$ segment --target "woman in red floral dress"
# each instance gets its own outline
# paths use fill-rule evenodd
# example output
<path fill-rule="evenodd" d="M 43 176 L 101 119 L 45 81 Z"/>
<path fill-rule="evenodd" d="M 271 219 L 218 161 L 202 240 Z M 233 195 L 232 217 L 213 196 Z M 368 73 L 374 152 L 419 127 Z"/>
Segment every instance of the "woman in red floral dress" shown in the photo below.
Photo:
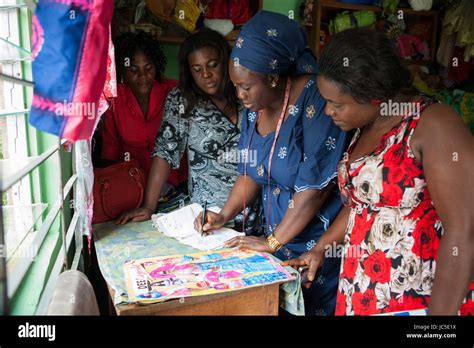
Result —
<path fill-rule="evenodd" d="M 286 263 L 293 266 L 309 266 L 307 278 L 312 282 L 316 271 L 327 257 L 336 256 L 333 245 L 342 244 L 342 262 L 335 315 L 369 315 L 428 308 L 429 314 L 438 315 L 473 315 L 474 265 L 474 215 L 472 211 L 474 154 L 473 138 L 453 109 L 412 93 L 410 74 L 403 64 L 393 44 L 383 33 L 367 29 L 346 30 L 335 36 L 323 52 L 319 62 L 318 88 L 327 102 L 326 112 L 340 128 L 346 131 L 356 129 L 353 139 L 338 168 L 338 182 L 344 207 L 335 221 L 313 249 L 300 257 Z"/>

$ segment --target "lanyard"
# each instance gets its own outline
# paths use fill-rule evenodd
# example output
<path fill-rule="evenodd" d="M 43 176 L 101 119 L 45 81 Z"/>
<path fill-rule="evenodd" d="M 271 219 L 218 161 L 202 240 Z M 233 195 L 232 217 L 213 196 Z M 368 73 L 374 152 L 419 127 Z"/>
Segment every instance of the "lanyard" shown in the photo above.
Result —
<path fill-rule="evenodd" d="M 270 222 L 270 185 L 271 169 L 272 159 L 274 152 L 278 136 L 286 113 L 286 110 L 288 105 L 291 87 L 291 79 L 292 78 L 288 77 L 285 93 L 284 101 L 275 132 L 273 143 L 270 152 L 268 163 L 268 176 L 267 174 L 268 182 L 267 186 L 268 188 L 267 198 L 268 206 L 267 212 L 268 214 L 268 218 L 267 225 L 269 230 L 271 225 Z M 261 109 L 258 113 L 257 118 L 254 123 L 248 144 L 246 153 L 244 157 L 244 200 L 243 223 L 243 230 L 245 233 L 245 226 L 246 204 L 246 186 L 247 170 L 246 172 L 247 156 L 249 155 L 250 147 L 254 132 L 255 132 L 256 126 L 262 115 Z"/>

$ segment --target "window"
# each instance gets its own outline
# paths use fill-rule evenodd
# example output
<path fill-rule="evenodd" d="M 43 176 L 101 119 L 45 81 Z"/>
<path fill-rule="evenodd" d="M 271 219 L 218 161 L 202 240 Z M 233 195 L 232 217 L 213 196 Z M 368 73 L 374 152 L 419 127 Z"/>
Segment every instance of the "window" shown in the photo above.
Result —
<path fill-rule="evenodd" d="M 78 241 L 75 223 L 68 227 L 70 216 L 68 197 L 77 176 L 72 174 L 71 155 L 61 151 L 63 143 L 57 137 L 37 131 L 28 124 L 28 106 L 32 100 L 31 47 L 31 25 L 32 11 L 24 4 L 18 4 L 13 0 L 0 0 L 0 187 L 1 199 L 0 234 L 0 314 L 45 314 L 52 294 L 57 277 L 70 263 L 67 256 L 71 246 Z M 73 255 L 76 259 L 82 248 L 82 243 Z M 71 264 L 78 265 L 75 259 Z M 71 220 L 77 222 L 77 217 Z"/>

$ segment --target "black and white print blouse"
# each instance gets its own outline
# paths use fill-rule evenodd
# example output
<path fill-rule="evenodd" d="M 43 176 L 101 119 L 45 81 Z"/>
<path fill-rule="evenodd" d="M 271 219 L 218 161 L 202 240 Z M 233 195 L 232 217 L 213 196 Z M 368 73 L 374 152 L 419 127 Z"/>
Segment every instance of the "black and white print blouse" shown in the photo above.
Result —
<path fill-rule="evenodd" d="M 185 101 L 178 87 L 169 92 L 165 105 L 165 109 L 162 122 L 156 139 L 152 157 L 157 156 L 166 160 L 170 163 L 173 169 L 179 168 L 180 160 L 186 150 L 189 168 L 188 187 L 191 202 L 201 204 L 207 202 L 208 206 L 217 206 L 222 208 L 226 201 L 236 179 L 239 174 L 237 170 L 237 162 L 242 158 L 237 154 L 240 135 L 241 121 L 244 107 L 239 101 L 238 108 L 238 119 L 235 125 L 223 114 L 211 100 L 199 100 L 198 104 L 193 108 L 187 117 L 183 117 L 185 106 Z M 253 207 L 247 214 L 248 223 L 252 226 L 257 214 Z M 241 214 L 234 219 L 237 224 L 241 218 Z"/>

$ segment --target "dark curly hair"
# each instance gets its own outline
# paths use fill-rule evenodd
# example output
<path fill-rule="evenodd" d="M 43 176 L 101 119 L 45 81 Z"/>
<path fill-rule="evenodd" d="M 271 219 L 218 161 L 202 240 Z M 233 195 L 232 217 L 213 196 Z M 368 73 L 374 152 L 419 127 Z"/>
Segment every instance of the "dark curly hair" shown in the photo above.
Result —
<path fill-rule="evenodd" d="M 115 55 L 117 75 L 117 79 L 120 81 L 124 76 L 125 59 L 128 58 L 131 60 L 137 51 L 141 51 L 154 63 L 156 70 L 156 80 L 160 81 L 165 69 L 167 62 L 167 60 L 158 41 L 153 38 L 153 36 L 142 31 L 138 31 L 134 33 L 130 32 L 124 33 L 119 36 L 114 40 L 115 50 Z"/>
<path fill-rule="evenodd" d="M 383 31 L 365 28 L 357 28 L 349 29 L 334 35 L 329 43 L 322 51 L 318 64 L 318 74 L 336 83 L 339 87 L 342 93 L 350 95 L 357 102 L 363 104 L 375 100 L 386 101 L 401 93 L 409 95 L 414 94 L 412 77 L 401 57 L 394 42 L 393 43 Z"/>
<path fill-rule="evenodd" d="M 186 102 L 186 107 L 184 116 L 187 117 L 189 113 L 195 106 L 198 102 L 199 97 L 207 99 L 208 95 L 201 91 L 194 81 L 188 62 L 188 57 L 193 51 L 204 48 L 210 48 L 215 50 L 218 54 L 223 66 L 223 70 L 224 95 L 227 100 L 226 109 L 233 110 L 237 107 L 237 98 L 235 88 L 231 82 L 229 77 L 228 64 L 231 49 L 227 41 L 222 35 L 215 31 L 210 29 L 202 29 L 202 30 L 187 37 L 181 45 L 179 55 L 179 67 L 180 90 Z"/>

